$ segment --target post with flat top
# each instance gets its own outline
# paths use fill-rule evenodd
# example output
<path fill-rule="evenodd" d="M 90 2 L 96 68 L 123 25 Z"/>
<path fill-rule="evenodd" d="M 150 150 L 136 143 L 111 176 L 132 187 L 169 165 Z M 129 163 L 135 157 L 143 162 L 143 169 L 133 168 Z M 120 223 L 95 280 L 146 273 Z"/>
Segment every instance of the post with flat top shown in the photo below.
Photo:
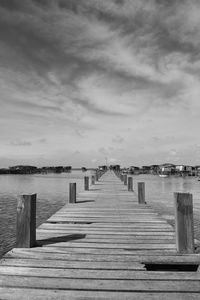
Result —
<path fill-rule="evenodd" d="M 84 178 L 84 186 L 85 190 L 89 190 L 89 178 L 90 177 L 86 176 Z"/>
<path fill-rule="evenodd" d="M 69 203 L 76 203 L 76 183 L 69 183 Z"/>
<path fill-rule="evenodd" d="M 124 185 L 127 185 L 127 175 L 125 173 L 124 178 Z"/>
<path fill-rule="evenodd" d="M 19 248 L 29 248 L 33 247 L 36 243 L 36 201 L 37 195 L 35 194 L 29 194 L 27 195 L 20 195 L 17 200 L 17 211 L 16 232 L 16 247 Z"/>
<path fill-rule="evenodd" d="M 128 191 L 133 191 L 133 178 L 132 177 L 128 177 Z"/>
<path fill-rule="evenodd" d="M 92 175 L 91 180 L 91 184 L 94 185 L 95 183 L 95 177 L 96 176 Z"/>
<path fill-rule="evenodd" d="M 138 182 L 138 203 L 141 204 L 146 204 L 145 199 L 145 183 L 143 182 Z"/>
<path fill-rule="evenodd" d="M 176 243 L 177 251 L 181 253 L 194 253 L 194 235 L 193 214 L 193 203 L 192 194 L 188 193 L 174 193 L 175 209 L 175 223 L 176 239 Z"/>
<path fill-rule="evenodd" d="M 120 176 L 121 181 L 124 181 L 124 175 L 122 173 Z"/>

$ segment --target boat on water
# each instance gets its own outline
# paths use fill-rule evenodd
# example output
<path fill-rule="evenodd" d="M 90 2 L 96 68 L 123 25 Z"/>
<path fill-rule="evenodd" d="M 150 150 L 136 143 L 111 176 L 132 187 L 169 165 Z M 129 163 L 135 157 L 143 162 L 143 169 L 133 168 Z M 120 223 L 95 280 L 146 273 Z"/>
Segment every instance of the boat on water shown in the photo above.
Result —
<path fill-rule="evenodd" d="M 170 176 L 167 174 L 159 174 L 159 177 L 165 178 Z"/>
<path fill-rule="evenodd" d="M 169 177 L 169 172 L 164 171 L 158 174 L 160 176 L 158 177 L 164 178 Z"/>

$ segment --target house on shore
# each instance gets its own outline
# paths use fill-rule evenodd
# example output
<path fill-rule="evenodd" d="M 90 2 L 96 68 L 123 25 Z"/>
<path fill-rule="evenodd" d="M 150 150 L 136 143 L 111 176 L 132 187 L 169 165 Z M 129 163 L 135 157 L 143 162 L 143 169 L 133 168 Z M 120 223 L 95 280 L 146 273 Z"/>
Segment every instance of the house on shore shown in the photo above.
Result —
<path fill-rule="evenodd" d="M 173 164 L 169 163 L 166 163 L 159 165 L 159 173 L 167 173 L 171 175 L 175 174 L 176 168 L 177 167 Z"/>
<path fill-rule="evenodd" d="M 144 174 L 149 174 L 151 169 L 151 167 L 149 166 L 142 166 L 141 169 L 141 173 Z"/>
<path fill-rule="evenodd" d="M 176 174 L 179 174 L 181 176 L 190 176 L 195 175 L 195 167 L 190 166 L 186 165 L 176 165 Z"/>

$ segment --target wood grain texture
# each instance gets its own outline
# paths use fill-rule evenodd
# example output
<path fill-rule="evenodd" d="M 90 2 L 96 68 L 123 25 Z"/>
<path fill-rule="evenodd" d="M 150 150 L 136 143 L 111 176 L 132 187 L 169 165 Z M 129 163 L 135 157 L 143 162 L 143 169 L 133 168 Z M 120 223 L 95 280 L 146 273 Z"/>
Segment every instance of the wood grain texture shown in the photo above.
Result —
<path fill-rule="evenodd" d="M 138 182 L 138 203 L 141 204 L 145 204 L 145 183 L 143 182 Z"/>
<path fill-rule="evenodd" d="M 193 214 L 193 207 L 192 194 L 186 193 L 174 193 L 175 207 L 175 221 L 176 237 L 176 241 L 177 251 L 183 253 L 194 253 L 194 235 Z"/>
<path fill-rule="evenodd" d="M 36 237 L 36 194 L 31 194 L 33 195 L 22 195 L 18 197 L 17 202 L 17 211 L 16 232 L 16 247 L 22 248 L 29 247 L 27 248 L 32 247 L 35 245 Z"/>
<path fill-rule="evenodd" d="M 132 177 L 128 177 L 128 191 L 133 191 L 133 178 Z"/>
<path fill-rule="evenodd" d="M 85 191 L 88 191 L 89 189 L 89 177 L 88 176 L 84 176 L 84 187 Z"/>
<path fill-rule="evenodd" d="M 69 203 L 76 203 L 76 183 L 69 183 Z"/>

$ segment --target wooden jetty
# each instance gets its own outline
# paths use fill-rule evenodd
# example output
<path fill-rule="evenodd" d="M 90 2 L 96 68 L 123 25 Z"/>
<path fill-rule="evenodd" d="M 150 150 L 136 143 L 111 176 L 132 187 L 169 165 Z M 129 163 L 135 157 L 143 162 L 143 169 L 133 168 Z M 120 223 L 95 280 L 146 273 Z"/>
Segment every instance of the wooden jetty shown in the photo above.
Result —
<path fill-rule="evenodd" d="M 0 262 L 0 299 L 18 299 L 22 300 L 49 299 L 112 299 L 162 300 L 174 299 L 178 300 L 195 299 L 200 299 L 200 272 L 192 270 L 194 266 L 198 266 L 200 259 L 200 254 L 181 254 L 176 252 L 175 236 L 174 229 L 147 204 L 138 201 L 137 194 L 128 188 L 114 173 L 109 171 L 104 174 L 96 183 L 87 190 L 78 194 L 76 198 L 76 203 L 69 203 L 50 218 L 37 229 L 37 245 L 31 248 L 15 248 L 6 254 Z"/>

